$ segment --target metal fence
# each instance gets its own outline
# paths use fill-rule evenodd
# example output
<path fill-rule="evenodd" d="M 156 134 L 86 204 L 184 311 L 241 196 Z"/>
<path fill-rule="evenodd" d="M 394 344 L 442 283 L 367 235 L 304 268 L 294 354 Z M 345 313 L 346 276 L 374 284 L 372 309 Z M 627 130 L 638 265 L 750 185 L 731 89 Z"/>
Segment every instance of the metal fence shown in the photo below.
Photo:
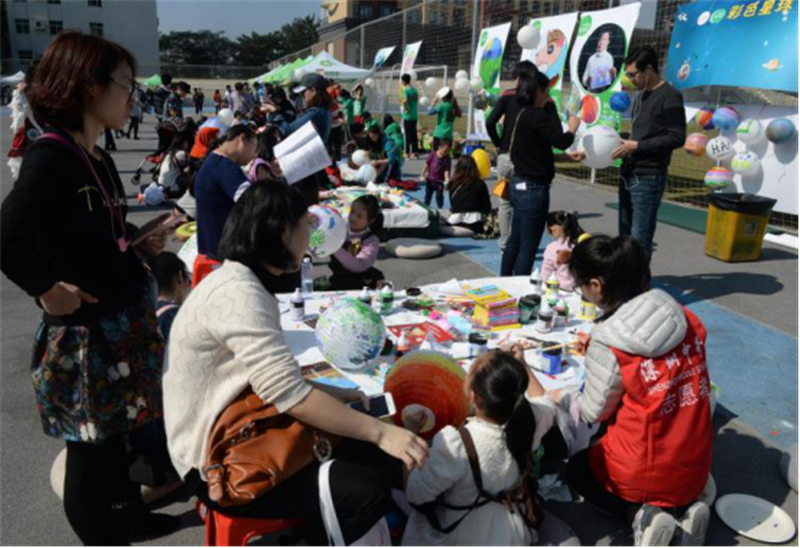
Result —
<path fill-rule="evenodd" d="M 415 65 L 421 95 L 431 96 L 434 90 L 425 88 L 424 79 L 431 75 L 437 77 L 437 87 L 445 84 L 453 87 L 455 74 L 458 70 L 470 70 L 476 37 L 483 28 L 509 22 L 512 26 L 505 52 L 500 85 L 504 90 L 512 86 L 511 71 L 522 52 L 515 38 L 518 29 L 531 19 L 581 11 L 593 11 L 618 6 L 621 0 L 431 0 L 424 2 L 407 0 L 404 5 L 417 4 L 390 16 L 367 23 L 329 42 L 323 42 L 275 61 L 269 66 L 274 67 L 328 49 L 346 64 L 369 69 L 379 48 L 397 45 L 389 63 L 399 63 L 405 46 L 420 40 L 424 41 Z M 707 207 L 709 191 L 703 183 L 704 174 L 714 164 L 706 157 L 695 157 L 678 150 L 673 155 L 665 196 L 667 200 L 699 207 Z M 690 90 L 684 94 L 686 101 L 798 107 L 797 95 L 753 89 L 713 87 Z M 636 28 L 631 39 L 631 49 L 646 44 L 654 47 L 665 65 L 668 52 L 673 21 L 679 7 L 693 0 L 658 0 L 654 29 Z M 389 66 L 375 76 L 376 86 L 368 90 L 369 108 L 376 112 L 396 114 L 399 110 L 398 74 Z M 564 177 L 609 187 L 618 186 L 618 170 L 614 168 L 596 171 L 574 164 L 559 164 L 558 173 Z M 798 216 L 774 213 L 771 223 L 797 232 Z M 572 77 L 568 65 L 564 74 L 564 97 L 568 97 Z M 468 119 L 465 115 L 456 125 L 457 133 L 466 137 Z M 432 129 L 434 120 L 421 115 L 420 126 Z M 459 103 L 465 107 L 469 102 L 468 93 L 456 93 Z M 629 120 L 623 120 L 623 131 L 629 127 Z M 699 131 L 692 122 L 687 131 Z M 443 81 L 445 74 L 441 67 L 447 67 L 447 80 Z"/>

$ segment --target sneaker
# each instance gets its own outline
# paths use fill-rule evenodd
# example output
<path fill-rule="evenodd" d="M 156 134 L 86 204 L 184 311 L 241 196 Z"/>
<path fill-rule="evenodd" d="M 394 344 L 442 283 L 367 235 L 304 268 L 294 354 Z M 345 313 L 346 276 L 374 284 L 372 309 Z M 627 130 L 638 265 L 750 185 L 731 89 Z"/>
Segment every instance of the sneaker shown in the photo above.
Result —
<path fill-rule="evenodd" d="M 634 546 L 669 546 L 674 534 L 676 526 L 676 521 L 671 515 L 665 512 L 660 508 L 646 504 L 645 503 L 636 514 L 633 522 L 634 542 Z"/>
<path fill-rule="evenodd" d="M 682 517 L 677 532 L 679 546 L 703 546 L 705 541 L 706 534 L 710 518 L 710 510 L 708 505 L 703 502 L 699 501 L 691 505 Z"/>

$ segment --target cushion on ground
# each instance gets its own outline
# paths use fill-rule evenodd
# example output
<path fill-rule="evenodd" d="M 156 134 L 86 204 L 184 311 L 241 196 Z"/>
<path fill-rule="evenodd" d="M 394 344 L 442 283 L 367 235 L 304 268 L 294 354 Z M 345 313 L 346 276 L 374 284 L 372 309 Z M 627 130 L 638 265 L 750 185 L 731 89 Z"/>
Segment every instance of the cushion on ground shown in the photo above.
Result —
<path fill-rule="evenodd" d="M 459 226 L 447 225 L 443 224 L 439 226 L 439 231 L 442 236 L 451 237 L 474 237 L 474 232 L 467 228 Z"/>
<path fill-rule="evenodd" d="M 779 468 L 781 476 L 791 489 L 797 492 L 798 488 L 797 482 L 798 476 L 798 445 L 793 445 L 788 451 L 783 453 L 779 464 Z"/>
<path fill-rule="evenodd" d="M 389 241 L 386 245 L 386 249 L 388 253 L 399 258 L 420 260 L 432 258 L 441 255 L 442 251 L 441 245 L 434 241 L 410 238 L 402 238 Z"/>

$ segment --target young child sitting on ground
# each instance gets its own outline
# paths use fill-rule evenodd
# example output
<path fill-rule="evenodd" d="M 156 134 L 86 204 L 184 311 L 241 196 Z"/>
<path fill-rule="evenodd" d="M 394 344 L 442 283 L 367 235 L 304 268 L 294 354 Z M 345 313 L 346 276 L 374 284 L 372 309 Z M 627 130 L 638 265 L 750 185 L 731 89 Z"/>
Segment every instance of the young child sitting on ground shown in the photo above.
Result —
<path fill-rule="evenodd" d="M 378 199 L 371 195 L 363 195 L 352 203 L 348 221 L 349 223 L 348 237 L 342 248 L 333 254 L 330 265 L 333 274 L 330 279 L 332 290 L 351 290 L 360 289 L 366 286 L 376 290 L 378 282 L 384 279 L 384 274 L 373 266 L 376 260 L 380 245 L 379 234 L 383 227 L 383 216 Z"/>
<path fill-rule="evenodd" d="M 481 178 L 475 160 L 468 155 L 457 160 L 453 176 L 447 186 L 451 205 L 451 214 L 448 219 L 449 224 L 467 228 L 477 235 L 483 231 L 484 218 L 491 213 L 492 209 L 491 199 L 487 186 Z"/>
<path fill-rule="evenodd" d="M 460 430 L 447 425 L 434 437 L 430 457 L 423 468 L 412 471 L 408 477 L 406 493 L 408 502 L 417 507 L 408 520 L 403 539 L 403 545 L 504 546 L 528 546 L 537 543 L 536 495 L 531 456 L 554 421 L 556 407 L 524 361 L 522 348 L 514 348 L 511 353 L 495 350 L 485 353 L 475 360 L 463 386 L 475 410 L 475 415 Z M 425 422 L 423 417 L 412 415 L 406 422 L 407 429 L 418 431 Z M 511 508 L 503 503 L 503 495 L 513 493 L 521 496 Z M 469 442 L 465 437 L 471 438 L 476 455 L 470 458 Z M 473 471 L 470 461 L 476 458 L 479 470 Z"/>
<path fill-rule="evenodd" d="M 420 176 L 420 180 L 426 184 L 425 205 L 430 206 L 434 192 L 436 193 L 437 204 L 440 209 L 444 207 L 444 189 L 450 178 L 451 160 L 450 155 L 451 141 L 448 139 L 441 139 L 437 150 L 431 152 L 427 157 Z"/>
<path fill-rule="evenodd" d="M 584 233 L 578 222 L 576 214 L 569 213 L 564 211 L 556 211 L 548 214 L 546 224 L 548 231 L 555 241 L 550 243 L 545 250 L 541 275 L 543 280 L 547 280 L 555 273 L 561 289 L 565 291 L 573 291 L 575 283 L 569 271 L 569 261 L 572 249 L 577 245 L 579 237 Z"/>
<path fill-rule="evenodd" d="M 158 299 L 156 313 L 160 331 L 165 340 L 169 342 L 169 335 L 172 324 L 181 306 L 188 296 L 191 290 L 191 280 L 186 265 L 175 253 L 164 251 L 159 254 L 153 256 L 148 260 L 148 264 L 158 284 Z"/>

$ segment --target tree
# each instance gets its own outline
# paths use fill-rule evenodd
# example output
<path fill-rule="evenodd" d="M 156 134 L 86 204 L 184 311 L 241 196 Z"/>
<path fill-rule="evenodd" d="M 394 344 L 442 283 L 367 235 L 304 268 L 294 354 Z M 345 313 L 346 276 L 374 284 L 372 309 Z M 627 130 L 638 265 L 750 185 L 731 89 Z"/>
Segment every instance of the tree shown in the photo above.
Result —
<path fill-rule="evenodd" d="M 259 66 L 264 65 L 289 53 L 286 49 L 284 40 L 282 40 L 278 33 L 260 34 L 253 32 L 249 35 L 243 35 L 239 37 L 236 44 L 235 63 L 241 66 Z"/>
<path fill-rule="evenodd" d="M 285 44 L 285 49 L 287 53 L 293 53 L 310 47 L 318 41 L 318 30 L 320 23 L 316 16 L 311 15 L 301 18 L 297 18 L 292 22 L 282 26 L 278 32 Z"/>
<path fill-rule="evenodd" d="M 225 65 L 231 62 L 237 49 L 236 43 L 224 36 L 224 32 L 205 31 L 176 31 L 161 35 L 159 39 L 160 54 L 161 62 L 167 64 L 206 65 Z"/>

